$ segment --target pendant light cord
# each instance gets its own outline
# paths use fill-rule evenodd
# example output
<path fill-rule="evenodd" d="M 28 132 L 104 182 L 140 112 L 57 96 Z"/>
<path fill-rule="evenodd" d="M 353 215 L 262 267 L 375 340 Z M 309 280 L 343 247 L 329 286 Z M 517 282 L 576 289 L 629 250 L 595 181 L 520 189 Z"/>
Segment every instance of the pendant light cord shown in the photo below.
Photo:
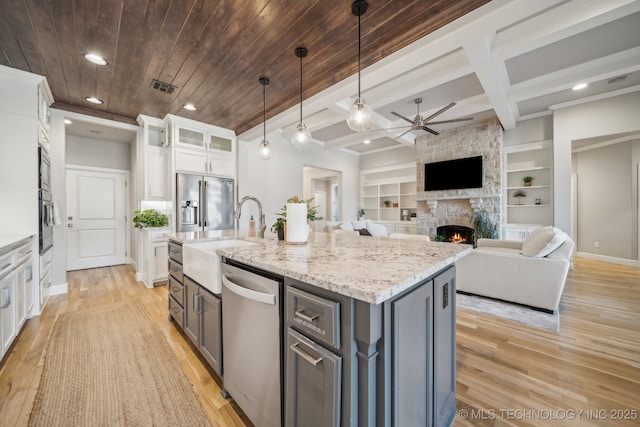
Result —
<path fill-rule="evenodd" d="M 302 102 L 303 98 L 302 93 L 303 88 L 302 81 L 302 60 L 303 56 L 301 54 L 300 57 L 300 124 L 302 124 Z"/>
<path fill-rule="evenodd" d="M 361 16 L 359 13 L 358 18 L 358 98 L 360 98 L 361 94 L 360 78 L 361 58 L 360 59 L 361 53 L 361 26 L 360 24 Z"/>
<path fill-rule="evenodd" d="M 263 84 L 263 138 L 266 142 L 266 84 Z"/>

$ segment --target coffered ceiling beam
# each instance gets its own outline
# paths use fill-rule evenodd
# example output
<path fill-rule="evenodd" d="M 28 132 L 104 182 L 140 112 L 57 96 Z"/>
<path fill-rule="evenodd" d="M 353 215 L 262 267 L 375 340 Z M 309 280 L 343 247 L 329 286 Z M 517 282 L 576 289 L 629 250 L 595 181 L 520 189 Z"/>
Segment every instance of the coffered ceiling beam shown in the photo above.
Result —
<path fill-rule="evenodd" d="M 509 102 L 506 95 L 506 91 L 509 86 L 504 62 L 495 63 L 492 59 L 490 47 L 489 47 L 494 37 L 489 36 L 475 40 L 464 45 L 463 48 L 468 57 L 481 84 L 490 101 L 497 116 L 505 130 L 513 129 L 516 127 L 517 111 L 517 106 Z"/>

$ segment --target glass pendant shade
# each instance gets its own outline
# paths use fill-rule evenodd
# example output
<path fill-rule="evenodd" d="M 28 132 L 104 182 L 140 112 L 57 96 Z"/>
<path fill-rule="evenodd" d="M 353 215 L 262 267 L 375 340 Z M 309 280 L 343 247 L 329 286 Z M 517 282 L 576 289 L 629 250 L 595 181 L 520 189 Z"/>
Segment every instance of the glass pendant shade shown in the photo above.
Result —
<path fill-rule="evenodd" d="M 307 56 L 308 50 L 303 47 L 299 47 L 294 50 L 296 55 L 300 60 L 300 120 L 294 132 L 291 137 L 291 144 L 297 149 L 302 150 L 307 148 L 311 143 L 312 139 L 310 131 L 307 128 L 302 119 L 302 59 Z"/>
<path fill-rule="evenodd" d="M 371 108 L 365 103 L 363 99 L 359 98 L 358 97 L 350 109 L 347 118 L 347 123 L 350 129 L 357 132 L 362 132 L 367 130 L 371 127 L 372 112 Z"/>
<path fill-rule="evenodd" d="M 263 139 L 260 143 L 257 151 L 256 152 L 259 158 L 263 160 L 269 160 L 272 156 L 272 150 L 270 145 L 266 137 L 266 86 L 270 83 L 269 79 L 265 77 L 260 77 L 259 81 L 263 86 Z"/>
<path fill-rule="evenodd" d="M 308 147 L 311 142 L 311 134 L 304 123 L 300 122 L 302 123 L 298 123 L 297 127 L 293 134 L 291 138 L 291 144 L 297 149 L 304 149 Z"/>
<path fill-rule="evenodd" d="M 371 125 L 372 117 L 373 113 L 371 109 L 361 97 L 361 84 L 360 79 L 361 57 L 361 16 L 367 11 L 368 5 L 366 0 L 355 0 L 352 5 L 352 14 L 358 17 L 358 96 L 348 113 L 347 118 L 347 123 L 350 129 L 356 132 L 362 132 L 368 130 Z"/>
<path fill-rule="evenodd" d="M 272 156 L 272 150 L 268 140 L 264 139 L 260 142 L 257 152 L 258 157 L 264 160 L 269 160 Z"/>

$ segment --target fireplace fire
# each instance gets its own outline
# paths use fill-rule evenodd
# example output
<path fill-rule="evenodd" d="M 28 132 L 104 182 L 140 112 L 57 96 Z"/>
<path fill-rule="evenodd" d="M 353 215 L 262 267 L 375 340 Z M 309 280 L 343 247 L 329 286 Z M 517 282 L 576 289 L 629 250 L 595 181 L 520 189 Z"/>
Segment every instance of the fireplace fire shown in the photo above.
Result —
<path fill-rule="evenodd" d="M 446 225 L 437 227 L 437 235 L 442 236 L 445 242 L 458 243 L 469 244 L 473 244 L 474 240 L 474 229 L 469 227 L 457 225 Z"/>

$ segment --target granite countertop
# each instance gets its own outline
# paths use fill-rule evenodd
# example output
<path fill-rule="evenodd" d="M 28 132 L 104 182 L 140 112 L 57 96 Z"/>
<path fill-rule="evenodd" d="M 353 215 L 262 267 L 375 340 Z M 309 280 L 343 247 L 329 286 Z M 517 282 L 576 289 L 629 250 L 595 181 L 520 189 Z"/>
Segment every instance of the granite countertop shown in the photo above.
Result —
<path fill-rule="evenodd" d="M 248 237 L 246 231 L 223 230 L 219 231 L 168 234 L 169 238 L 180 243 L 188 243 L 228 239 L 240 239 L 259 243 L 255 245 L 215 249 L 219 255 L 281 275 L 288 277 L 372 304 L 379 304 L 450 265 L 471 251 L 472 246 L 448 243 L 321 233 L 310 233 L 309 240 L 306 244 L 293 244 L 277 240 L 275 236 L 264 238 Z"/>
<path fill-rule="evenodd" d="M 0 235 L 0 253 L 4 253 L 4 252 L 12 249 L 16 243 L 35 235 L 31 234 L 17 234 L 13 235 Z"/>

